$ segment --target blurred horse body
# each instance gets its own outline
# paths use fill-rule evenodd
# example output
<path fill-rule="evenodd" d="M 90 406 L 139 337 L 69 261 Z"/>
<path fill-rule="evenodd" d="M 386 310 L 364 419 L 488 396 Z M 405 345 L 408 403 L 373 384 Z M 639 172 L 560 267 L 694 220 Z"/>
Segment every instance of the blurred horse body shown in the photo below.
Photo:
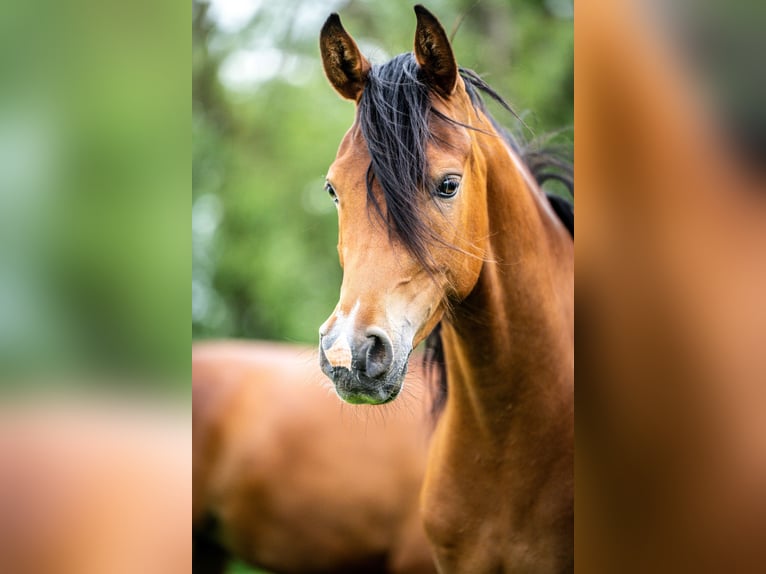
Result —
<path fill-rule="evenodd" d="M 342 403 L 322 380 L 313 349 L 283 344 L 229 341 L 196 344 L 193 348 L 193 421 L 194 449 L 193 517 L 195 537 L 194 563 L 195 573 L 223 572 L 230 557 L 279 573 L 344 572 L 435 573 L 431 554 L 418 515 L 418 501 L 431 425 L 417 373 L 407 381 L 413 387 L 404 404 L 384 412 L 366 407 L 351 407 Z"/>

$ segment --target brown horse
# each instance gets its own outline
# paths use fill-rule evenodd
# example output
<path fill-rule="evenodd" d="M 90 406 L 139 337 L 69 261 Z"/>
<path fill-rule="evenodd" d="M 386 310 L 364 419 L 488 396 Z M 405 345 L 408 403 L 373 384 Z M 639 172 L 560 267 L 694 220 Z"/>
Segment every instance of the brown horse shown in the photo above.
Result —
<path fill-rule="evenodd" d="M 416 371 L 408 380 L 412 389 L 401 406 L 394 405 L 385 413 L 369 407 L 349 407 L 338 400 L 316 366 L 316 349 L 281 344 L 231 341 L 195 344 L 192 354 L 193 380 L 193 467 L 194 573 L 223 572 L 231 555 L 256 566 L 280 573 L 345 572 L 434 573 L 434 562 L 418 516 L 418 496 L 423 476 L 432 421 L 425 407 L 429 404 Z"/>
<path fill-rule="evenodd" d="M 326 75 L 338 94 L 356 102 L 356 119 L 342 141 L 327 177 L 327 188 L 339 211 L 339 257 L 344 270 L 340 299 L 334 312 L 320 330 L 320 363 L 342 397 L 351 403 L 385 403 L 397 397 L 412 349 L 439 325 L 450 392 L 434 435 L 422 495 L 422 513 L 441 572 L 559 572 L 573 570 L 573 238 L 563 221 L 572 217 L 571 206 L 545 197 L 513 140 L 498 127 L 483 106 L 480 91 L 502 102 L 498 95 L 473 72 L 458 67 L 444 29 L 426 9 L 418 5 L 414 52 L 371 67 L 333 13 L 322 28 L 320 44 Z"/>

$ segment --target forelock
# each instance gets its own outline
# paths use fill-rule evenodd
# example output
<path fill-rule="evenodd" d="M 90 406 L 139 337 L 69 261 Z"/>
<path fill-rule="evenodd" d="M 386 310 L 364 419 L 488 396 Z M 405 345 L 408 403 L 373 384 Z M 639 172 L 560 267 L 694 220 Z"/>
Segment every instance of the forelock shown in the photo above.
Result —
<path fill-rule="evenodd" d="M 429 171 L 426 149 L 432 138 L 429 122 L 431 114 L 431 93 L 422 78 L 414 54 L 401 54 L 383 65 L 373 66 L 368 76 L 366 85 L 358 106 L 358 117 L 361 129 L 367 144 L 371 162 L 367 175 L 367 197 L 381 218 L 384 211 L 372 192 L 372 181 L 377 181 L 383 192 L 388 227 L 426 268 L 430 263 L 427 249 L 430 231 L 423 217 L 419 199 L 426 185 Z"/>

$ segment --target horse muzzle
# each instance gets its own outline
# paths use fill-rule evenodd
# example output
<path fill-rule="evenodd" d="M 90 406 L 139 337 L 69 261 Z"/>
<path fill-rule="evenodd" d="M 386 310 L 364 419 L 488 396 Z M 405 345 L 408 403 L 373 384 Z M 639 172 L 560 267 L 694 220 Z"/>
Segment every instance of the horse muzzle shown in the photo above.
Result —
<path fill-rule="evenodd" d="M 333 328 L 325 331 L 324 326 L 320 333 L 320 364 L 323 372 L 333 381 L 337 393 L 344 401 L 354 404 L 381 404 L 391 401 L 399 394 L 406 371 L 409 354 L 397 358 L 395 346 L 386 331 L 378 327 L 369 327 L 363 330 L 356 330 L 349 332 L 336 322 Z"/>

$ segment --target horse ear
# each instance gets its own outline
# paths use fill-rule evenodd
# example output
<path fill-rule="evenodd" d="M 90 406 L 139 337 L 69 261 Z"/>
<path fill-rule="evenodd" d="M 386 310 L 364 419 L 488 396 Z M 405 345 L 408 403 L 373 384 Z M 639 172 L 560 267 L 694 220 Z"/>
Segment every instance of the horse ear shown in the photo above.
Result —
<path fill-rule="evenodd" d="M 328 18 L 322 28 L 320 35 L 320 49 L 325 73 L 331 84 L 342 97 L 356 101 L 360 98 L 371 66 L 359 50 L 355 42 L 343 27 L 338 14 L 333 13 Z"/>
<path fill-rule="evenodd" d="M 447 97 L 451 95 L 457 83 L 458 69 L 449 40 L 443 28 L 434 15 L 421 5 L 416 5 L 414 9 L 416 13 L 417 23 L 414 46 L 415 57 L 425 76 L 428 83 L 443 95 Z"/>

